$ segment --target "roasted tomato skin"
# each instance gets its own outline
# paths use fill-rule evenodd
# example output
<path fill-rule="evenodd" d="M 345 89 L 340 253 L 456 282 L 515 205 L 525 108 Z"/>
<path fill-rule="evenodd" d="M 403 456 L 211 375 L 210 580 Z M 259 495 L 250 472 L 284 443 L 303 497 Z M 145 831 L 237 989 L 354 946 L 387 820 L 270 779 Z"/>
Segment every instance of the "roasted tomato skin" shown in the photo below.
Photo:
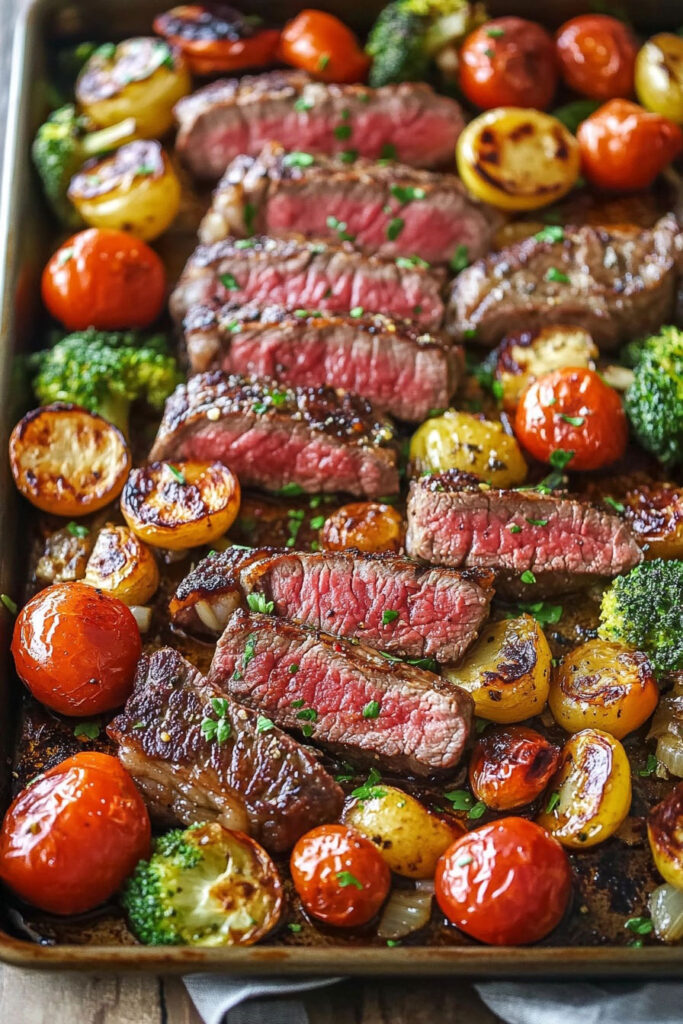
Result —
<path fill-rule="evenodd" d="M 352 83 L 364 80 L 370 65 L 370 60 L 360 47 L 357 38 L 346 25 L 333 15 L 322 11 L 306 9 L 302 11 L 292 20 L 285 25 L 280 38 L 279 55 L 283 62 L 306 71 L 319 80 L 330 82 Z"/>
<path fill-rule="evenodd" d="M 255 31 L 242 15 L 230 11 L 231 18 L 221 16 L 220 5 L 213 9 L 200 5 L 180 5 L 156 17 L 153 24 L 154 30 L 182 53 L 191 71 L 199 75 L 208 75 L 266 66 L 274 62 L 280 35 L 277 29 L 261 29 Z"/>
<path fill-rule="evenodd" d="M 556 33 L 557 54 L 564 81 L 575 91 L 590 98 L 600 100 L 631 96 L 634 88 L 634 70 L 638 45 L 631 32 L 625 24 L 617 19 L 606 15 L 580 15 L 563 24 Z"/>
<path fill-rule="evenodd" d="M 51 768 L 17 796 L 6 813 L 0 834 L 0 878 L 21 898 L 45 911 L 65 915 L 86 912 L 111 897 L 140 860 L 149 856 L 151 827 L 145 804 L 133 781 L 116 757 L 98 752 L 81 752 Z"/>
<path fill-rule="evenodd" d="M 469 766 L 469 776 L 471 787 L 476 797 L 493 810 L 509 810 L 531 802 L 543 791 L 558 765 L 560 756 L 560 749 L 552 744 L 536 731 L 524 726 L 510 726 L 503 728 L 489 729 L 475 744 Z"/>
<path fill-rule="evenodd" d="M 519 402 L 515 418 L 515 434 L 522 444 L 534 457 L 543 462 L 550 462 L 553 451 L 575 452 L 568 465 L 571 470 L 595 470 L 616 461 L 624 454 L 628 436 L 627 422 L 618 393 L 602 381 L 599 375 L 591 369 L 578 367 L 556 370 L 531 383 L 524 392 Z"/>
<path fill-rule="evenodd" d="M 138 660 L 141 654 L 141 641 L 135 618 L 125 604 L 116 598 L 107 596 L 84 583 L 71 582 L 55 584 L 41 591 L 26 604 L 16 619 L 11 648 L 17 673 L 36 699 L 53 710 L 66 715 L 85 717 L 121 706 L 130 693 Z"/>
<path fill-rule="evenodd" d="M 683 133 L 678 125 L 659 114 L 650 112 L 627 100 L 614 99 L 604 105 L 580 124 L 577 134 L 581 153 L 583 172 L 591 183 L 601 189 L 620 191 L 648 189 L 662 170 L 679 155 L 683 146 Z"/>
<path fill-rule="evenodd" d="M 328 517 L 322 527 L 320 535 L 322 548 L 336 551 L 354 548 L 366 552 L 382 552 L 387 551 L 398 553 L 403 546 L 405 530 L 402 517 L 398 511 L 391 506 L 374 502 L 354 502 L 341 507 Z"/>
<path fill-rule="evenodd" d="M 356 927 L 366 923 L 378 912 L 390 889 L 390 871 L 378 850 L 371 842 L 354 830 L 342 825 L 324 825 L 310 831 L 300 838 L 292 851 L 290 865 L 293 882 L 307 912 L 325 923 L 342 927 Z"/>
<path fill-rule="evenodd" d="M 42 278 L 42 298 L 49 312 L 69 330 L 80 330 L 91 326 L 101 330 L 148 327 L 160 314 L 164 302 L 166 282 L 164 267 L 159 257 L 145 242 L 122 231 L 92 228 L 70 237 L 55 253 L 46 265 Z"/>
<path fill-rule="evenodd" d="M 459 80 L 462 91 L 471 102 L 483 109 L 508 106 L 546 109 L 553 99 L 557 81 L 557 64 L 552 37 L 538 24 L 518 17 L 500 17 L 484 24 L 467 37 L 459 55 Z"/>
<path fill-rule="evenodd" d="M 650 846 L 655 864 L 660 873 L 668 883 L 679 889 L 683 889 L 683 782 L 679 782 L 666 798 L 650 810 L 647 827 Z"/>
<path fill-rule="evenodd" d="M 571 893 L 571 870 L 567 856 L 559 843 L 535 823 L 519 817 L 507 817 L 473 830 L 455 842 L 438 861 L 435 880 L 437 902 L 447 918 L 463 932 L 485 943 L 496 945 L 521 945 L 539 941 L 557 926 L 565 913 Z"/>

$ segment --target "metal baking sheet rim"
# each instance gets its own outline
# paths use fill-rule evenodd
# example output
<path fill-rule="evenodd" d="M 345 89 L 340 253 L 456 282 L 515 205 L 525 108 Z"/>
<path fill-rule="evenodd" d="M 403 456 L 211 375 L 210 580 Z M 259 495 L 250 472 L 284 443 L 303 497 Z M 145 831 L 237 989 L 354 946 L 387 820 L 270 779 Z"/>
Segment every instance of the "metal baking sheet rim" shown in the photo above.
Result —
<path fill-rule="evenodd" d="M 269 974 L 345 974 L 370 976 L 451 975 L 483 978 L 531 976 L 549 978 L 624 977 L 680 977 L 683 973 L 683 947 L 658 947 L 636 948 L 608 946 L 588 947 L 400 947 L 384 949 L 364 946 L 278 947 L 261 946 L 204 950 L 182 947 L 103 946 L 95 945 L 41 945 L 13 937 L 0 929 L 0 960 L 16 966 L 49 969 L 132 971 L 165 973 L 218 972 L 246 975 Z M 41 44 L 38 34 L 41 10 L 54 5 L 48 0 L 27 0 L 18 18 L 13 43 L 0 212 L 0 409 L 11 408 L 11 386 L 15 328 L 15 290 L 19 275 L 18 227 L 30 185 L 28 95 L 32 74 L 32 60 Z M 0 539 L 14 536 L 15 510 L 6 464 L 0 482 Z M 3 585 L 11 578 L 14 544 L 0 542 L 0 580 Z M 5 676 L 0 694 L 7 698 L 9 629 L 5 622 L 0 631 Z M 0 443 L 5 448 L 10 425 L 2 424 Z M 9 725 L 7 716 L 1 716 L 0 729 Z"/>

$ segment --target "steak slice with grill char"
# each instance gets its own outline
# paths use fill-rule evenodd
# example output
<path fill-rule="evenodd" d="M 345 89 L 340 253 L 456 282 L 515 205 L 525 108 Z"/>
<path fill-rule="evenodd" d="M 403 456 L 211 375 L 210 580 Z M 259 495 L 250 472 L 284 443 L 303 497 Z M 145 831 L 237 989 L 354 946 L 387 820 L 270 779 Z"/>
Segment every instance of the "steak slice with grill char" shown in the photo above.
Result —
<path fill-rule="evenodd" d="M 462 348 L 452 345 L 441 335 L 422 331 L 409 322 L 392 320 L 379 314 L 345 316 L 288 312 L 280 307 L 260 308 L 229 303 L 224 306 L 194 306 L 184 320 L 185 343 L 190 367 L 195 372 L 217 369 L 254 377 L 268 377 L 290 385 L 316 387 L 324 384 L 362 394 L 378 408 L 408 422 L 422 422 L 431 409 L 447 407 L 462 375 L 464 360 Z"/>
<path fill-rule="evenodd" d="M 266 142 L 276 138 L 289 148 L 332 154 L 350 151 L 373 159 L 389 156 L 417 167 L 435 167 L 452 164 L 455 143 L 465 123 L 460 106 L 453 100 L 439 95 L 423 83 L 406 83 L 375 89 L 364 86 L 314 82 L 304 71 L 273 72 L 214 82 L 181 100 L 174 109 L 179 128 L 175 146 L 195 177 L 216 181 L 238 154 L 257 155 Z"/>
<path fill-rule="evenodd" d="M 272 602 L 275 615 L 340 636 L 355 637 L 367 645 L 408 659 L 434 658 L 443 664 L 457 659 L 471 643 L 488 614 L 494 574 L 472 570 L 459 571 L 432 568 L 395 555 L 372 555 L 354 551 L 332 552 L 298 552 L 273 549 L 233 549 L 205 558 L 181 583 L 171 604 L 172 619 L 192 631 L 219 633 L 227 624 L 230 613 L 250 594 L 260 595 L 264 602 Z"/>
<path fill-rule="evenodd" d="M 407 510 L 408 525 L 406 546 L 410 556 L 441 565 L 492 569 L 508 578 L 531 572 L 537 583 L 570 589 L 578 584 L 601 578 L 611 578 L 634 567 L 643 557 L 628 525 L 617 516 L 580 500 L 532 491 L 508 491 L 479 487 L 476 481 L 454 472 L 449 472 L 411 482 Z"/>
<path fill-rule="evenodd" d="M 471 728 L 473 702 L 466 692 L 430 673 L 400 662 L 393 663 L 369 648 L 274 618 L 238 610 L 232 617 L 217 646 L 209 674 L 212 683 L 224 686 L 236 699 L 267 714 L 282 728 L 301 730 L 319 744 L 361 763 L 375 764 L 389 770 L 406 771 L 422 777 L 455 769 Z"/>
<path fill-rule="evenodd" d="M 266 145 L 258 157 L 240 155 L 228 167 L 213 196 L 212 205 L 200 225 L 199 240 L 208 244 L 232 235 L 243 236 L 256 233 L 282 238 L 294 233 L 338 241 L 341 233 L 364 251 L 391 257 L 417 258 L 433 263 L 447 263 L 460 251 L 474 259 L 488 252 L 497 217 L 469 198 L 458 176 L 420 170 L 404 165 L 360 159 L 345 164 L 331 157 L 288 151 L 276 141 Z"/>
<path fill-rule="evenodd" d="M 450 297 L 446 323 L 455 339 L 474 334 L 479 344 L 495 345 L 504 335 L 524 330 L 537 330 L 550 324 L 573 324 L 586 328 L 598 345 L 608 350 L 631 338 L 655 331 L 673 315 L 677 274 L 676 263 L 681 237 L 676 219 L 668 214 L 651 229 L 618 226 L 565 228 L 556 242 L 533 237 L 479 260 L 456 277 Z"/>
<path fill-rule="evenodd" d="M 217 371 L 196 376 L 178 387 L 167 401 L 159 430 L 150 455 L 151 460 L 174 458 L 222 461 L 234 471 L 242 484 L 275 491 L 294 485 L 309 493 L 340 491 L 371 498 L 398 492 L 397 455 L 392 424 L 374 411 L 369 402 L 350 393 L 339 393 L 330 388 L 286 388 L 265 380 L 254 380 Z"/>
<path fill-rule="evenodd" d="M 273 239 L 258 236 L 250 239 L 227 239 L 209 246 L 199 246 L 190 258 L 170 299 L 170 309 L 179 324 L 193 305 L 233 302 L 263 307 L 275 305 L 289 309 L 346 313 L 357 309 L 412 320 L 427 329 L 438 328 L 445 311 L 441 291 L 445 278 L 438 269 L 428 270 L 419 265 L 402 268 L 392 259 L 361 254 L 349 243 L 314 242 L 303 238 Z"/>
<path fill-rule="evenodd" d="M 335 820 L 342 808 L 343 792 L 310 751 L 276 728 L 260 732 L 257 714 L 231 701 L 212 702 L 226 697 L 221 689 L 207 682 L 195 667 L 168 647 L 141 657 L 133 691 L 122 712 L 108 725 L 108 734 L 119 746 L 119 758 L 140 787 L 153 814 L 162 821 L 189 824 L 215 819 L 230 828 L 248 832 L 273 851 L 288 850 L 303 833 L 322 822 Z M 220 714 L 229 726 L 229 736 L 208 738 L 201 724 L 208 718 L 218 722 Z"/>

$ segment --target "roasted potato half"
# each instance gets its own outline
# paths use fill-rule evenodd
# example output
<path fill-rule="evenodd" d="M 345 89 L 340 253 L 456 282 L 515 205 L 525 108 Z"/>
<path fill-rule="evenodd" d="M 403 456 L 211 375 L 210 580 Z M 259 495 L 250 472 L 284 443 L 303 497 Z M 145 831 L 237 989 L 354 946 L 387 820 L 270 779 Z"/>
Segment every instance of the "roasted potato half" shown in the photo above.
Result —
<path fill-rule="evenodd" d="M 502 209 L 515 211 L 530 210 L 551 204 L 566 194 L 576 182 L 580 171 L 580 158 L 578 142 L 560 121 L 550 115 L 536 110 L 511 107 L 501 107 L 484 112 L 469 123 L 459 137 L 456 149 L 457 166 L 463 182 L 469 191 L 480 200 Z"/>
<path fill-rule="evenodd" d="M 599 352 L 588 332 L 577 326 L 557 325 L 542 328 L 536 335 L 528 332 L 506 337 L 495 352 L 494 379 L 500 382 L 503 408 L 513 413 L 523 392 L 530 382 L 554 370 L 569 367 L 586 367 L 594 370 Z"/>
<path fill-rule="evenodd" d="M 401 514 L 390 505 L 373 502 L 355 502 L 340 507 L 326 519 L 320 531 L 320 542 L 323 549 L 337 551 L 353 548 L 366 552 L 399 552 L 404 544 L 405 528 Z"/>
<path fill-rule="evenodd" d="M 493 810 L 509 810 L 528 804 L 539 796 L 556 770 L 560 757 L 560 750 L 535 730 L 522 726 L 489 728 L 475 745 L 470 762 L 469 771 L 470 784 L 475 797 Z"/>
<path fill-rule="evenodd" d="M 454 823 L 448 823 L 429 811 L 415 798 L 394 787 L 382 785 L 371 792 L 371 797 L 348 800 L 343 812 L 342 821 L 359 832 L 375 845 L 391 870 L 400 875 L 411 878 L 424 879 L 433 877 L 437 861 L 443 852 L 465 831 Z"/>
<path fill-rule="evenodd" d="M 662 801 L 650 810 L 647 826 L 649 842 L 656 867 L 664 879 L 678 889 L 683 890 L 683 781 Z"/>
<path fill-rule="evenodd" d="M 497 487 L 510 487 L 523 483 L 527 473 L 527 466 L 518 443 L 515 438 L 506 433 L 500 422 L 486 420 L 469 413 L 449 409 L 443 415 L 430 418 L 420 425 L 411 438 L 410 447 L 411 472 L 415 475 L 421 475 L 427 472 L 441 472 L 452 469 L 468 472 Z"/>
<path fill-rule="evenodd" d="M 42 511 L 65 517 L 81 516 L 100 509 L 117 497 L 123 486 L 131 464 L 130 453 L 124 437 L 117 427 L 101 417 L 78 406 L 65 403 L 55 403 L 27 413 L 13 429 L 9 443 L 10 464 L 16 485 L 22 495 Z"/>
<path fill-rule="evenodd" d="M 658 704 L 659 692 L 652 667 L 646 655 L 620 644 L 597 638 L 589 641 L 567 654 L 552 672 L 548 702 L 556 722 L 572 734 L 590 727 L 599 728 L 620 739 L 640 726 L 648 719 Z"/>
<path fill-rule="evenodd" d="M 635 65 L 635 88 L 639 101 L 646 109 L 663 115 L 678 124 L 683 124 L 683 41 L 677 33 L 660 33 L 650 38 L 639 50 Z"/>
<path fill-rule="evenodd" d="M 628 814 L 631 803 L 631 774 L 627 756 L 620 742 L 608 733 L 595 729 L 586 729 L 570 737 L 563 750 L 558 771 L 549 784 L 547 808 L 536 820 L 565 846 L 577 849 L 587 848 L 602 842 L 615 832 Z"/>
<path fill-rule="evenodd" d="M 158 142 L 149 140 L 138 140 L 121 147 L 112 154 L 87 162 L 79 173 L 71 180 L 68 196 L 86 223 L 92 227 L 128 231 L 144 240 L 154 239 L 168 227 L 178 213 L 181 193 L 180 184 L 168 157 Z"/>
<path fill-rule="evenodd" d="M 223 463 L 182 460 L 176 463 L 155 462 L 133 470 L 128 477 L 121 498 L 122 513 L 130 529 L 142 540 L 155 547 L 179 550 L 212 542 L 228 530 L 237 516 L 240 502 L 240 485 L 234 474 Z"/>
<path fill-rule="evenodd" d="M 629 490 L 624 499 L 625 516 L 645 552 L 646 559 L 662 558 L 667 559 L 683 559 L 683 489 L 672 484 L 653 482 L 639 485 Z"/>
<path fill-rule="evenodd" d="M 150 550 L 128 527 L 108 524 L 100 530 L 86 568 L 85 582 L 119 599 L 129 606 L 146 604 L 156 591 L 159 584 L 159 572 L 155 558 Z"/>
<path fill-rule="evenodd" d="M 165 41 L 155 37 L 136 37 L 116 44 L 108 43 L 101 45 L 84 65 L 76 83 L 76 98 L 83 111 L 98 125 L 103 127 L 115 124 L 130 117 L 135 118 L 137 137 L 152 138 L 163 136 L 173 124 L 173 107 L 180 98 L 191 91 L 191 78 L 185 61 L 179 51 L 169 46 Z"/>
<path fill-rule="evenodd" d="M 551 663 L 551 652 L 546 639 L 538 623 L 532 616 L 525 614 L 517 618 L 489 623 L 458 666 L 446 666 L 443 673 L 445 677 L 468 692 L 474 700 L 476 715 L 501 724 L 516 723 L 538 714 L 544 709 L 548 694 Z"/>

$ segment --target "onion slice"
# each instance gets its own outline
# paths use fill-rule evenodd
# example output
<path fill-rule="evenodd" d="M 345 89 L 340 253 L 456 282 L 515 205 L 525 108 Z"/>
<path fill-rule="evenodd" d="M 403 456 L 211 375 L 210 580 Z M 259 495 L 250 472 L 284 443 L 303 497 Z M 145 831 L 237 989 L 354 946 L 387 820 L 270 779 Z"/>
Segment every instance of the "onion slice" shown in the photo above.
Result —
<path fill-rule="evenodd" d="M 673 942 L 683 938 L 683 891 L 669 884 L 665 883 L 654 890 L 650 896 L 649 907 L 655 933 L 661 941 Z"/>
<path fill-rule="evenodd" d="M 679 682 L 672 692 L 661 699 L 653 718 L 647 738 L 657 738 L 656 754 L 658 761 L 662 763 L 672 775 L 683 778 L 683 693 Z"/>
<path fill-rule="evenodd" d="M 431 913 L 433 891 L 421 889 L 396 889 L 392 893 L 384 909 L 377 931 L 379 937 L 385 939 L 400 939 L 415 931 L 419 930 L 428 923 Z"/>

